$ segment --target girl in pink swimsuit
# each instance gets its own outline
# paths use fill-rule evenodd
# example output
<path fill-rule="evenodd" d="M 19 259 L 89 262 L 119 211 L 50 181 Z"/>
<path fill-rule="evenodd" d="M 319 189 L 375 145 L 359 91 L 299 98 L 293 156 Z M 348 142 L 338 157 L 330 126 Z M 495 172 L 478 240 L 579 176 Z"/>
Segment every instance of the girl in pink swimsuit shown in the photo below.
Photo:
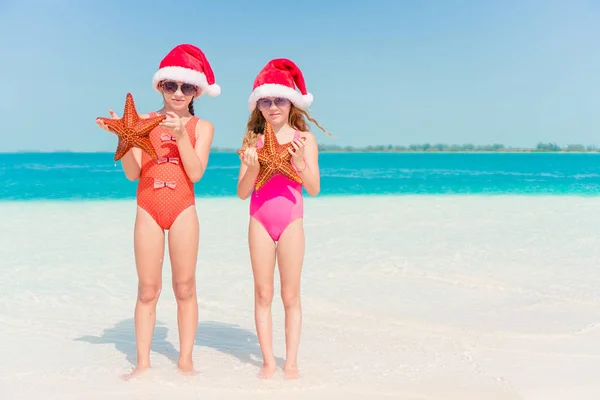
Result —
<path fill-rule="evenodd" d="M 168 241 L 172 272 L 173 288 L 177 304 L 180 351 L 178 363 L 179 370 L 184 373 L 193 373 L 192 353 L 198 322 L 198 311 L 195 274 L 199 241 L 199 224 L 195 206 L 193 184 L 200 180 L 206 170 L 214 129 L 211 122 L 194 117 L 193 101 L 201 95 L 217 96 L 220 92 L 209 63 L 200 49 L 187 43 L 173 48 L 162 61 L 152 79 L 154 88 L 162 95 L 164 107 L 155 114 L 167 115 L 166 119 L 150 133 L 150 139 L 159 157 L 155 161 L 138 148 L 131 149 L 121 160 L 126 177 L 131 180 L 138 180 L 137 201 L 137 211 L 134 230 L 134 248 L 138 281 L 138 292 L 135 310 L 135 329 L 137 353 L 137 363 L 133 371 L 125 375 L 125 380 L 150 367 L 150 349 L 156 318 L 156 306 L 162 286 L 162 268 L 165 246 L 165 231 L 168 231 Z M 105 124 L 99 123 L 102 128 L 106 129 Z M 118 117 L 111 111 L 112 118 Z"/>
<path fill-rule="evenodd" d="M 277 259 L 281 280 L 281 294 L 285 311 L 286 361 L 284 367 L 284 376 L 289 379 L 298 378 L 297 354 L 299 346 L 302 321 L 300 297 L 300 282 L 305 242 L 303 224 L 303 187 L 310 196 L 316 196 L 320 190 L 320 177 L 318 161 L 318 148 L 315 138 L 307 129 L 306 118 L 314 123 L 326 133 L 315 120 L 309 117 L 306 108 L 312 103 L 312 95 L 307 92 L 302 73 L 292 61 L 285 59 L 274 59 L 265 66 L 255 79 L 253 90 L 249 98 L 250 115 L 243 141 L 237 193 L 243 201 L 250 196 L 249 248 L 255 287 L 255 320 L 258 337 L 263 357 L 263 366 L 258 376 L 262 378 L 269 378 L 274 374 L 276 367 L 272 346 L 271 307 L 274 289 L 274 267 Z M 263 145 L 262 135 L 267 121 L 273 126 L 278 142 L 282 144 L 290 143 L 291 162 L 303 180 L 303 185 L 277 174 L 257 191 L 253 191 L 259 170 L 256 149 Z"/>

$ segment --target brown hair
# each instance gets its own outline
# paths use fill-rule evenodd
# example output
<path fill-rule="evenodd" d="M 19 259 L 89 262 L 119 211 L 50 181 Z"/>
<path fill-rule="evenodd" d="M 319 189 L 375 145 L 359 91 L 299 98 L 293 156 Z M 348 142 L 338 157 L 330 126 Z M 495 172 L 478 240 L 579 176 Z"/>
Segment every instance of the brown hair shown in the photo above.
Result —
<path fill-rule="evenodd" d="M 248 120 L 245 134 L 242 141 L 242 149 L 255 146 L 258 140 L 259 135 L 263 135 L 266 121 L 261 111 L 257 107 L 251 113 Z M 327 135 L 333 136 L 319 124 L 316 120 L 309 116 L 308 112 L 291 104 L 288 120 L 289 125 L 302 132 L 308 131 L 306 119 L 312 122 Z"/>

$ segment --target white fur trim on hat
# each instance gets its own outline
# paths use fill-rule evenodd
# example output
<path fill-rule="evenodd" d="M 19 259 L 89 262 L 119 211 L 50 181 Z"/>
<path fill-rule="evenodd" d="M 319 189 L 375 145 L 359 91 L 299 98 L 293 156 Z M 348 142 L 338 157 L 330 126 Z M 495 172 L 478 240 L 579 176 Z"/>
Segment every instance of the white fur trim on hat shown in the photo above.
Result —
<path fill-rule="evenodd" d="M 175 66 L 160 68 L 153 76 L 152 82 L 155 89 L 159 91 L 158 83 L 164 80 L 170 80 L 183 82 L 195 85 L 198 89 L 196 97 L 198 97 L 205 93 L 212 97 L 218 96 L 221 92 L 220 86 L 216 84 L 209 85 L 207 81 L 206 77 L 203 73 L 187 68 Z"/>
<path fill-rule="evenodd" d="M 296 106 L 300 108 L 305 108 L 311 105 L 313 100 L 313 95 L 309 93 L 303 95 L 299 92 L 287 86 L 276 84 L 264 84 L 254 89 L 249 98 L 248 102 L 249 110 L 252 111 L 256 108 L 256 103 L 260 98 L 267 97 L 281 97 L 286 98 L 292 102 Z"/>
<path fill-rule="evenodd" d="M 314 99 L 313 95 L 311 93 L 307 93 L 307 94 L 302 96 L 303 98 L 304 104 L 307 104 L 307 106 L 311 104 L 313 104 L 312 103 Z"/>
<path fill-rule="evenodd" d="M 206 94 L 212 97 L 215 97 L 221 94 L 221 89 L 219 85 L 215 83 L 216 84 L 209 85 L 207 89 L 206 90 Z"/>

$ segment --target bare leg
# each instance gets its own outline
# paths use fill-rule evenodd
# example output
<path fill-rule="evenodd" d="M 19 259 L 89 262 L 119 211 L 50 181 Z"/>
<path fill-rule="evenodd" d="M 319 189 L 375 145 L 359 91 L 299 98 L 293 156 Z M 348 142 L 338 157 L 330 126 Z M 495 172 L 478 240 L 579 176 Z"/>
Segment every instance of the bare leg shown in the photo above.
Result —
<path fill-rule="evenodd" d="M 173 290 L 177 301 L 178 312 L 177 310 L 180 347 L 180 355 L 178 365 L 181 372 L 188 374 L 194 373 L 192 355 L 198 323 L 198 309 L 196 287 L 196 270 L 199 240 L 199 224 L 196 209 L 192 206 L 183 211 L 178 217 L 170 228 L 168 237 L 172 271 Z"/>
<path fill-rule="evenodd" d="M 301 278 L 301 274 L 304 257 L 305 245 L 305 239 L 302 219 L 298 219 L 290 224 L 286 229 L 281 236 L 277 246 L 277 258 L 281 281 L 281 293 L 285 314 L 286 362 L 284 368 L 284 375 L 286 379 L 295 379 L 299 377 L 297 358 L 300 340 L 302 321 L 302 314 L 300 296 Z"/>
<path fill-rule="evenodd" d="M 137 355 L 137 365 L 133 371 L 123 376 L 126 380 L 150 367 L 150 353 L 152 338 L 156 320 L 156 306 L 162 286 L 162 266 L 164 254 L 164 232 L 146 211 L 138 207 L 134 230 L 134 249 L 138 279 L 138 295 L 135 310 L 135 328 Z"/>
<path fill-rule="evenodd" d="M 272 318 L 271 307 L 274 291 L 274 271 L 276 258 L 275 249 L 275 244 L 262 225 L 251 216 L 249 226 L 249 235 L 248 235 L 250 255 L 254 279 L 255 301 L 255 321 L 259 343 L 263 357 L 263 366 L 258 375 L 261 378 L 271 378 L 276 370 L 276 364 L 272 344 Z"/>

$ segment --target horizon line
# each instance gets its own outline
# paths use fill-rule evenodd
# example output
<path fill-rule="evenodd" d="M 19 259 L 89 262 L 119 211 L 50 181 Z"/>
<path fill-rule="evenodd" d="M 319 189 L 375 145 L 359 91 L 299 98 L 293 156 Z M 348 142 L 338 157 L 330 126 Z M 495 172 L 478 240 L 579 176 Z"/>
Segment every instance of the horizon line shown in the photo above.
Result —
<path fill-rule="evenodd" d="M 538 142 L 536 146 L 532 147 L 518 146 L 506 146 L 500 143 L 495 143 L 479 145 L 468 143 L 463 144 L 429 143 L 402 145 L 383 144 L 360 146 L 318 144 L 319 152 L 495 152 L 595 152 L 600 151 L 600 145 L 590 144 L 585 145 L 577 143 L 573 143 L 561 146 L 553 142 Z M 82 150 L 60 149 L 49 150 L 21 149 L 22 150 L 6 151 L 0 150 L 0 154 L 31 154 L 42 153 L 46 154 L 55 153 L 105 154 L 115 153 L 110 150 Z M 232 153 L 236 153 L 239 149 L 231 147 L 214 146 L 210 148 L 210 152 Z"/>

